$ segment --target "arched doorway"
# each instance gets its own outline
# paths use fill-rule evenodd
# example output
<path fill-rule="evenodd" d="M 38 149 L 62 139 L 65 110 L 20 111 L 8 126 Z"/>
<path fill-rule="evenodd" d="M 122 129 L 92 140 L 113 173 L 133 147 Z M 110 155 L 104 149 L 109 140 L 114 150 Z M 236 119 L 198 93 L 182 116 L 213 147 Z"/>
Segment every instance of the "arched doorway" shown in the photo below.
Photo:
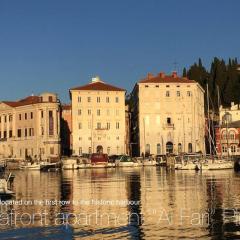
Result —
<path fill-rule="evenodd" d="M 166 145 L 166 153 L 173 153 L 173 143 L 171 142 L 167 142 Z"/>
<path fill-rule="evenodd" d="M 96 151 L 98 154 L 102 154 L 103 152 L 103 147 L 100 145 L 98 145 L 96 149 Z"/>

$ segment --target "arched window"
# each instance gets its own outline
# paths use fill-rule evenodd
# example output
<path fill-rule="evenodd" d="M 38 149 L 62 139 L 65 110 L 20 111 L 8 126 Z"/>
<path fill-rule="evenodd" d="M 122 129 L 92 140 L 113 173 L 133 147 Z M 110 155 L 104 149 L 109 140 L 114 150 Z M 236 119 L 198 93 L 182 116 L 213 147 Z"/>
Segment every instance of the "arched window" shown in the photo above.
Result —
<path fill-rule="evenodd" d="M 188 152 L 191 153 L 192 153 L 192 143 L 188 143 Z"/>
<path fill-rule="evenodd" d="M 157 155 L 160 155 L 161 153 L 161 144 L 159 142 L 157 145 Z"/>
<path fill-rule="evenodd" d="M 231 153 L 235 153 L 236 151 L 236 146 L 235 145 L 231 145 Z"/>
<path fill-rule="evenodd" d="M 173 153 L 173 143 L 171 142 L 167 142 L 166 145 L 166 153 Z"/>
<path fill-rule="evenodd" d="M 182 144 L 180 143 L 178 143 L 178 153 L 181 153 L 182 151 Z"/>

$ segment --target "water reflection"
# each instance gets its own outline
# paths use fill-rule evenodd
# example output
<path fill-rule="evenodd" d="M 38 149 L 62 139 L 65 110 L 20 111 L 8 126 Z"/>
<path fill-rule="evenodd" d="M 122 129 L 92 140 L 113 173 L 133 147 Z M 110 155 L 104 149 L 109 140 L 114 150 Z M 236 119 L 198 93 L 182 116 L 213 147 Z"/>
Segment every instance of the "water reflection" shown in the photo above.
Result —
<path fill-rule="evenodd" d="M 167 171 L 163 168 L 147 167 L 146 168 L 124 169 L 83 169 L 76 171 L 51 172 L 47 173 L 20 171 L 15 172 L 14 190 L 16 194 L 16 202 L 25 201 L 25 204 L 1 206 L 1 212 L 6 214 L 1 216 L 0 233 L 0 239 L 27 239 L 31 235 L 31 239 L 146 239 L 240 239 L 240 176 L 231 170 L 202 172 Z M 8 222 L 6 216 L 17 214 L 16 221 Z"/>

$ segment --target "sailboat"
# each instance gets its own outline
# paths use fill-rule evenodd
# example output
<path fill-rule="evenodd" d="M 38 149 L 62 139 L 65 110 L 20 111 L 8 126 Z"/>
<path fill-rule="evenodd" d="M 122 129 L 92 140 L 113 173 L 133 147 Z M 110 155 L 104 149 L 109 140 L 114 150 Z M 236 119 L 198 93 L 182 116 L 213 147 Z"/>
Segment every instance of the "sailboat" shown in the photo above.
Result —
<path fill-rule="evenodd" d="M 234 164 L 229 157 L 229 155 L 227 159 L 222 158 L 222 156 L 217 156 L 217 152 L 213 139 L 211 135 L 210 126 L 209 104 L 208 85 L 207 83 L 207 85 L 207 94 L 208 112 L 208 129 L 209 141 L 210 155 L 206 155 L 206 156 L 203 162 L 202 160 L 200 164 L 200 169 L 203 170 L 219 170 L 232 169 L 234 168 Z M 215 156 L 213 155 L 212 154 L 212 145 L 214 146 L 214 150 L 216 154 Z M 219 96 L 219 89 L 218 92 L 218 105 L 220 104 L 219 101 L 220 101 Z M 227 136 L 228 138 L 228 133 Z"/>

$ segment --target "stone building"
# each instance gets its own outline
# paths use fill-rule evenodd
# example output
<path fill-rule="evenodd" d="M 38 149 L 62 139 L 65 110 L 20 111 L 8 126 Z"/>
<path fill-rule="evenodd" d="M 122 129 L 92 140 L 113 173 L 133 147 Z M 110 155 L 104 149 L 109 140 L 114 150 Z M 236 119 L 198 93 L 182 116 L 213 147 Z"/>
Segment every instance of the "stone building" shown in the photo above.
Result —
<path fill-rule="evenodd" d="M 216 144 L 217 154 L 225 156 L 240 155 L 240 106 L 239 104 L 235 104 L 232 102 L 230 107 L 223 108 L 221 105 L 219 110 L 220 122 L 219 126 L 215 127 L 216 137 Z"/>
<path fill-rule="evenodd" d="M 28 156 L 37 159 L 46 159 L 59 157 L 60 151 L 60 104 L 56 94 L 48 93 L 44 93 L 39 96 L 30 96 L 18 101 L 4 101 L 0 102 L 0 157 L 9 157 L 25 159 Z"/>
<path fill-rule="evenodd" d="M 192 152 L 196 152 L 200 151 L 205 153 L 205 148 L 204 137 L 205 131 L 204 108 L 204 91 L 196 81 L 181 77 L 179 77 L 175 71 L 172 75 L 168 76 L 161 72 L 156 76 L 150 74 L 144 79 L 138 82 L 135 86 L 131 94 L 131 106 L 132 118 L 131 130 L 132 138 L 131 143 L 133 154 L 136 156 L 154 154 L 156 155 L 169 153 Z"/>
<path fill-rule="evenodd" d="M 70 96 L 72 104 L 72 125 L 73 155 L 79 155 L 97 152 L 103 152 L 110 155 L 117 154 L 124 154 L 126 151 L 125 132 L 125 90 L 108 84 L 100 80 L 98 77 L 92 79 L 92 82 L 86 85 L 70 89 Z"/>

